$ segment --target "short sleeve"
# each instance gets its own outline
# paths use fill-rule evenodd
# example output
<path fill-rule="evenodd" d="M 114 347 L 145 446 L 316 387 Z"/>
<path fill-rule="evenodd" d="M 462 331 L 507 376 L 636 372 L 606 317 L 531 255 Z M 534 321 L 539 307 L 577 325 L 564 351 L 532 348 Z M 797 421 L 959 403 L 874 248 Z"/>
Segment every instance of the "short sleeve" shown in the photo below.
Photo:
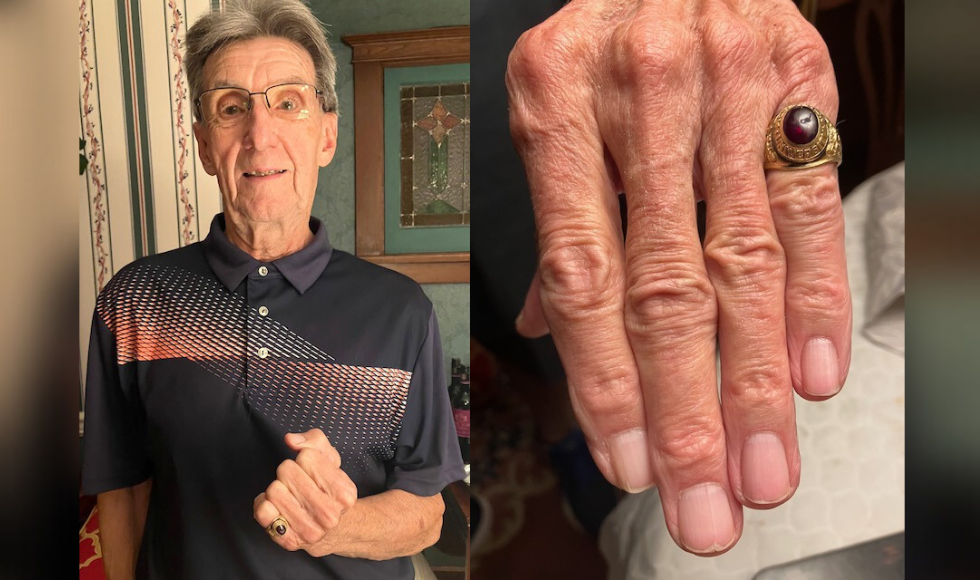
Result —
<path fill-rule="evenodd" d="M 387 489 L 400 489 L 419 496 L 426 497 L 438 494 L 450 483 L 463 479 L 465 475 L 446 384 L 442 348 L 434 309 L 430 312 L 426 338 L 420 350 L 413 370 L 405 413 L 396 443 L 395 454 L 389 464 Z"/>
<path fill-rule="evenodd" d="M 92 495 L 138 484 L 151 476 L 151 465 L 146 451 L 145 418 L 135 380 L 135 363 L 118 365 L 115 337 L 97 312 L 93 318 L 89 349 L 85 396 L 85 418 L 82 445 L 82 493 Z"/>

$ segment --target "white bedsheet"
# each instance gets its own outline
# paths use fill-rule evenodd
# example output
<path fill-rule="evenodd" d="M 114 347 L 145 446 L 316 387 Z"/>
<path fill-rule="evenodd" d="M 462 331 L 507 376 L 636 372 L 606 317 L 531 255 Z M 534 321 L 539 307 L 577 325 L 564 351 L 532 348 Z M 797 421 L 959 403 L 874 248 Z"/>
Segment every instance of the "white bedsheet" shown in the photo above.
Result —
<path fill-rule="evenodd" d="M 796 397 L 802 467 L 801 485 L 794 497 L 782 506 L 766 511 L 746 509 L 743 537 L 726 555 L 705 559 L 687 553 L 676 546 L 666 530 L 657 489 L 626 497 L 604 524 L 600 536 L 600 547 L 610 566 L 609 579 L 750 580 L 760 569 L 904 531 L 905 361 L 901 354 L 873 343 L 862 331 L 866 315 L 865 298 L 868 293 L 865 226 L 875 184 L 871 179 L 849 195 L 844 204 L 846 248 L 854 314 L 852 359 L 848 378 L 842 392 L 828 402 L 812 403 Z M 904 165 L 875 177 L 894 180 L 897 173 L 904 187 Z M 904 331 L 904 308 L 899 313 Z"/>

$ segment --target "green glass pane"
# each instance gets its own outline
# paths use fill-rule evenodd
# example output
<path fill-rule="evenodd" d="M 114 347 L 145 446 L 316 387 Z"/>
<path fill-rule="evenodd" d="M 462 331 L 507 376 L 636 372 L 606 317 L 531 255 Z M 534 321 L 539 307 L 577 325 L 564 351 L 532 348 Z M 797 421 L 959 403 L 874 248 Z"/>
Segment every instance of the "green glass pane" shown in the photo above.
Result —
<path fill-rule="evenodd" d="M 448 162 L 449 140 L 444 138 L 441 143 L 437 143 L 433 137 L 429 142 L 430 162 L 429 170 L 430 174 L 429 186 L 436 192 L 440 193 L 444 192 L 448 184 Z"/>

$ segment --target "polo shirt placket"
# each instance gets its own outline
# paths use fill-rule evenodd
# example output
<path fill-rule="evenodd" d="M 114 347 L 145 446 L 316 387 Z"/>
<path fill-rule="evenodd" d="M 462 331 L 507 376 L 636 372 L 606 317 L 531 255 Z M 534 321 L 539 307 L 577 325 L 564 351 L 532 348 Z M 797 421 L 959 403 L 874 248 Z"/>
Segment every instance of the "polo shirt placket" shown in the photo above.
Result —
<path fill-rule="evenodd" d="M 256 378 L 264 373 L 263 361 L 270 356 L 279 356 L 280 353 L 273 353 L 261 337 L 256 335 L 256 330 L 261 326 L 255 316 L 268 316 L 268 307 L 263 304 L 256 308 L 256 304 L 266 299 L 271 290 L 277 276 L 274 267 L 268 264 L 261 263 L 255 270 L 247 275 L 245 281 L 245 300 L 250 308 L 245 320 L 246 345 L 245 368 L 245 391 L 242 398 L 251 413 L 249 397 L 262 396 L 263 393 L 256 393 Z"/>

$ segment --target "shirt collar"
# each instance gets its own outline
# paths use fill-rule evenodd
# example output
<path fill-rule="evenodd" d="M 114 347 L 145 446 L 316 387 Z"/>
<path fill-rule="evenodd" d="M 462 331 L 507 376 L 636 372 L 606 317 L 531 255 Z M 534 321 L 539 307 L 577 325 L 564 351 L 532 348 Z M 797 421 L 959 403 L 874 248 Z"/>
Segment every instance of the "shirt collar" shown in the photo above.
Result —
<path fill-rule="evenodd" d="M 262 263 L 230 242 L 225 233 L 225 216 L 221 212 L 213 218 L 209 234 L 202 242 L 205 257 L 218 279 L 230 290 L 234 291 L 250 272 L 254 270 Z M 301 295 L 320 277 L 329 262 L 332 252 L 325 227 L 319 219 L 310 216 L 310 228 L 314 235 L 314 240 L 299 251 L 271 262 L 276 268 Z"/>

